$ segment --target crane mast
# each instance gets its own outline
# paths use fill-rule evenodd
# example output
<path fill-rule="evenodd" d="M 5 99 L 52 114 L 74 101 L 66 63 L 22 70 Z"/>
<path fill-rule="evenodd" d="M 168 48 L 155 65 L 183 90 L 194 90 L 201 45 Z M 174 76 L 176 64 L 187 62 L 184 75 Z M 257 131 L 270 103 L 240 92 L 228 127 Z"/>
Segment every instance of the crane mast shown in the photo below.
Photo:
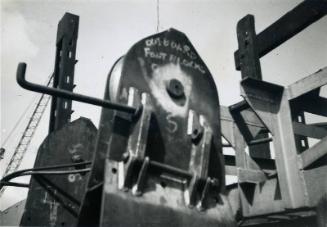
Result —
<path fill-rule="evenodd" d="M 3 177 L 17 170 L 18 169 L 27 150 L 34 135 L 37 128 L 49 102 L 50 98 L 50 96 L 45 94 L 42 94 L 36 105 L 36 106 L 22 135 L 16 147 L 13 155 L 3 175 Z M 46 86 L 51 86 L 53 82 L 53 75 L 51 75 L 48 82 Z M 0 196 L 2 195 L 5 189 L 5 187 L 3 187 L 0 192 Z"/>

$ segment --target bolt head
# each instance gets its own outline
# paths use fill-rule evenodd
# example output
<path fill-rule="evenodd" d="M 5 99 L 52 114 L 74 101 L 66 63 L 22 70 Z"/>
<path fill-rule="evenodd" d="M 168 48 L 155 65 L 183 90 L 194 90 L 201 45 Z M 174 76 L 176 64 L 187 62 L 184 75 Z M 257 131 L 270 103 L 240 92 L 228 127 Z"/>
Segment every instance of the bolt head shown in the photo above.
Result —
<path fill-rule="evenodd" d="M 202 137 L 203 133 L 203 129 L 204 128 L 201 127 L 193 129 L 191 136 L 192 141 L 195 142 L 195 143 L 200 141 Z"/>
<path fill-rule="evenodd" d="M 174 98 L 182 98 L 184 95 L 184 89 L 183 85 L 179 80 L 175 79 L 171 79 L 168 83 L 166 89 L 170 96 Z"/>

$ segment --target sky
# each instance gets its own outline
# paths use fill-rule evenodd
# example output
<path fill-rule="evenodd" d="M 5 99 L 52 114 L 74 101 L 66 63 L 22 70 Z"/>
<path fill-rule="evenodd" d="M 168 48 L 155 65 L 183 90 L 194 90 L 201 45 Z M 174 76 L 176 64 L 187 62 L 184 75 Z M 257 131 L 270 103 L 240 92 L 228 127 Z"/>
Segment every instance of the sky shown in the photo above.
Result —
<path fill-rule="evenodd" d="M 32 112 L 39 95 L 21 88 L 17 84 L 15 80 L 16 67 L 19 62 L 27 62 L 27 79 L 39 83 L 46 83 L 48 76 L 52 73 L 54 66 L 56 32 L 57 24 L 66 11 L 80 16 L 80 22 L 76 56 L 79 61 L 75 68 L 75 92 L 99 98 L 103 97 L 106 78 L 110 69 L 115 61 L 121 56 L 125 54 L 132 45 L 141 39 L 157 32 L 157 26 L 161 32 L 172 27 L 185 33 L 191 41 L 213 75 L 218 91 L 221 105 L 230 105 L 241 100 L 239 86 L 240 72 L 235 71 L 233 53 L 237 49 L 236 26 L 239 19 L 248 14 L 255 15 L 257 34 L 299 3 L 300 0 L 159 0 L 141 0 L 137 1 L 129 0 L 65 0 L 0 0 L 1 4 L 1 94 L 1 145 L 6 148 L 5 158 L 0 161 L 0 177 L 4 171 Z M 261 59 L 261 66 L 264 80 L 286 86 L 310 74 L 327 65 L 327 16 L 308 28 L 304 31 Z M 38 147 L 48 133 L 49 109 L 48 107 L 30 146 L 24 158 L 20 168 L 32 168 Z M 74 102 L 72 120 L 77 119 L 81 116 L 90 118 L 97 127 L 101 108 Z M 0 211 L 26 197 L 27 190 L 19 188 L 8 188 L 0 200 Z M 12 129 L 27 107 L 28 109 L 21 122 L 12 135 L 8 138 L 7 143 L 3 145 Z M 28 182 L 28 178 L 20 178 L 20 182 Z"/>

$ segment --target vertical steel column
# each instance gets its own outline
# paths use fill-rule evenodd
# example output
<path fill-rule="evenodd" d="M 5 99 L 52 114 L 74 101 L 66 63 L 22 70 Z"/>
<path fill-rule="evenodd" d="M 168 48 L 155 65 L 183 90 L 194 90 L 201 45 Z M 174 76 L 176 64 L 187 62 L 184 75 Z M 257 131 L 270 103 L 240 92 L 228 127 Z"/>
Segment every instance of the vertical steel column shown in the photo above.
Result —
<path fill-rule="evenodd" d="M 254 15 L 247 15 L 238 22 L 237 27 L 237 33 L 239 48 L 238 50 L 240 55 L 240 68 L 242 79 L 249 77 L 249 78 L 253 78 L 258 80 L 262 80 L 261 68 L 260 64 L 260 60 L 257 49 L 256 40 L 256 35 L 254 21 Z M 249 146 L 249 152 L 252 157 L 263 158 L 270 158 L 271 156 L 270 154 L 269 143 L 264 144 L 256 145 Z M 268 133 L 259 133 L 254 139 L 268 138 Z"/>
<path fill-rule="evenodd" d="M 271 51 L 306 28 L 326 15 L 327 11 L 327 0 L 305 0 L 298 5 L 293 9 L 284 15 L 275 22 L 269 26 L 255 37 L 257 45 L 257 53 L 260 59 L 262 57 Z M 241 54 L 238 49 L 234 54 L 235 58 L 235 64 L 238 71 L 240 68 Z"/>
<path fill-rule="evenodd" d="M 298 208 L 308 205 L 308 200 L 305 185 L 303 181 L 303 173 L 299 170 L 296 143 L 294 137 L 294 132 L 292 124 L 291 110 L 288 98 L 288 92 L 281 86 L 249 78 L 241 81 L 241 87 L 242 95 L 246 100 L 247 102 L 256 113 L 271 132 L 273 137 L 273 141 L 276 152 L 276 163 L 282 198 L 285 208 Z"/>
<path fill-rule="evenodd" d="M 237 27 L 237 35 L 239 48 L 240 60 L 240 68 L 242 79 L 249 77 L 259 80 L 262 80 L 261 70 L 259 57 L 256 48 L 256 41 L 255 37 L 256 37 L 254 21 L 254 15 L 247 15 L 238 22 Z"/>
<path fill-rule="evenodd" d="M 68 91 L 72 91 L 74 87 L 74 70 L 76 61 L 75 57 L 78 32 L 79 18 L 78 16 L 69 13 L 65 13 L 65 14 L 58 24 L 57 36 L 56 45 L 56 56 L 54 72 L 54 82 L 53 87 L 63 89 Z M 49 129 L 49 133 L 55 130 L 59 129 L 68 122 L 70 121 L 72 110 L 72 101 L 65 99 L 53 97 L 52 99 L 51 108 Z"/>
<path fill-rule="evenodd" d="M 236 70 L 241 70 L 242 78 L 248 77 L 260 80 L 262 79 L 259 59 L 307 27 L 327 14 L 327 0 L 306 0 L 301 3 L 257 35 L 255 34 L 254 19 L 253 15 L 248 15 L 238 22 L 237 33 L 239 45 L 239 49 L 234 53 Z M 270 158 L 269 148 L 269 144 L 265 144 L 250 148 L 250 154 L 255 157 Z M 300 152 L 308 148 L 308 142 L 306 138 L 300 136 L 296 136 L 297 151 Z M 292 117 L 294 121 L 305 122 L 304 116 L 304 112 L 293 110 Z M 268 134 L 259 134 L 256 139 L 265 138 Z"/>

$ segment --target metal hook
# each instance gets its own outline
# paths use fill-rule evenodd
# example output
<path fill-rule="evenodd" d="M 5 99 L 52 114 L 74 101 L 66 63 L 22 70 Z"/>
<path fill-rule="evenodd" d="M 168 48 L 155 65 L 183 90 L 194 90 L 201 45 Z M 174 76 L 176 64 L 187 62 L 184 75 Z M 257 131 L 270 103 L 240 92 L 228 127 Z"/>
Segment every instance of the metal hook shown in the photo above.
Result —
<path fill-rule="evenodd" d="M 110 101 L 100 99 L 79 94 L 60 89 L 48 87 L 36 84 L 29 82 L 25 79 L 26 65 L 26 63 L 19 63 L 18 65 L 16 77 L 17 81 L 18 84 L 25 89 L 40 93 L 44 93 L 53 96 L 68 99 L 86 103 L 94 105 L 101 106 L 107 108 L 125 112 L 133 114 L 137 114 L 142 108 L 141 106 L 138 108 L 133 107 L 125 105 L 109 102 Z"/>

